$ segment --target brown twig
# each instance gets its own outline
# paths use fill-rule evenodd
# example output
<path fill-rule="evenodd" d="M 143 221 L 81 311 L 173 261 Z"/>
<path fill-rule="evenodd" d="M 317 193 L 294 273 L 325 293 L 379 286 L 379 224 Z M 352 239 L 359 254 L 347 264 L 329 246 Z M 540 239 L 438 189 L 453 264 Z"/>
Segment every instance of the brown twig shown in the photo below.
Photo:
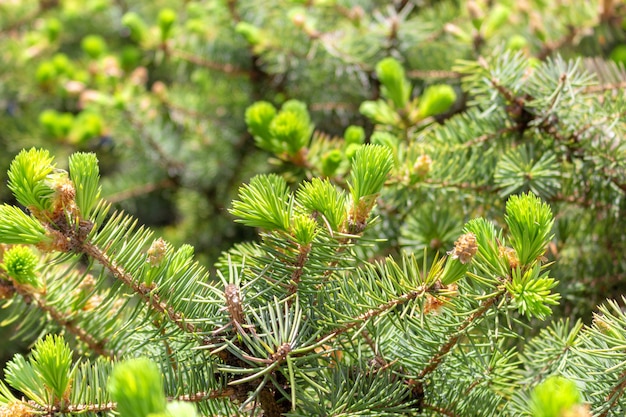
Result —
<path fill-rule="evenodd" d="M 429 79 L 427 78 L 445 79 L 444 78 L 452 79 L 456 79 L 461 78 L 462 74 L 458 72 L 454 71 L 444 70 L 411 70 L 406 73 L 409 78 Z"/>
<path fill-rule="evenodd" d="M 244 69 L 238 68 L 229 63 L 225 64 L 211 61 L 204 59 L 182 50 L 175 49 L 171 49 L 167 52 L 173 56 L 184 60 L 196 65 L 223 73 L 230 76 L 243 76 L 250 77 L 253 75 L 251 71 Z"/>
<path fill-rule="evenodd" d="M 447 342 L 440 347 L 438 351 L 430 360 L 424 369 L 420 373 L 417 378 L 419 380 L 423 380 L 426 376 L 437 368 L 443 359 L 458 342 L 466 329 L 476 320 L 482 316 L 507 290 L 502 289 L 489 298 L 484 300 L 476 311 L 467 317 L 455 333 L 449 338 Z"/>
<path fill-rule="evenodd" d="M 109 402 L 104 404 L 83 404 L 71 405 L 66 407 L 66 411 L 72 413 L 79 413 L 90 412 L 94 413 L 99 412 L 114 411 L 117 407 L 117 403 L 113 402 Z M 57 413 L 65 413 L 58 409 Z"/>
<path fill-rule="evenodd" d="M 318 341 L 332 338 L 347 332 L 363 323 L 364 322 L 372 318 L 380 315 L 398 306 L 419 298 L 425 296 L 430 291 L 432 291 L 430 287 L 420 286 L 414 290 L 399 296 L 399 297 L 388 302 L 380 305 L 361 314 L 353 319 L 352 321 L 337 328 L 328 334 L 318 338 Z"/>
<path fill-rule="evenodd" d="M 567 33 L 562 37 L 554 41 L 550 41 L 546 42 L 541 50 L 537 55 L 537 59 L 544 60 L 555 51 L 560 50 L 563 46 L 568 44 L 572 42 L 578 34 L 582 28 L 577 28 L 573 26 L 570 26 Z"/>
<path fill-rule="evenodd" d="M 423 408 L 431 410 L 448 417 L 459 417 L 458 415 L 451 411 L 438 406 L 433 405 L 429 404 L 423 404 L 422 406 Z"/>
<path fill-rule="evenodd" d="M 44 298 L 40 295 L 19 284 L 15 283 L 5 272 L 0 269 L 0 274 L 4 282 L 10 282 L 13 290 L 23 298 L 24 302 L 30 304 L 34 301 L 38 308 L 49 315 L 52 319 L 67 331 L 85 344 L 95 353 L 101 356 L 111 359 L 115 358 L 114 353 L 105 349 L 103 341 L 99 341 L 92 335 L 76 324 L 75 321 L 56 309 L 52 306 L 47 304 Z"/>
<path fill-rule="evenodd" d="M 594 85 L 586 87 L 583 91 L 585 93 L 594 93 L 607 91 L 614 90 L 622 90 L 626 88 L 626 81 L 622 81 L 622 82 L 607 84 Z"/>
<path fill-rule="evenodd" d="M 156 183 L 143 184 L 136 187 L 113 194 L 106 197 L 107 201 L 111 203 L 115 203 L 127 200 L 136 197 L 148 194 L 154 191 L 158 190 L 171 188 L 175 186 L 175 183 L 170 179 L 165 179 L 161 181 Z"/>
<path fill-rule="evenodd" d="M 212 399 L 223 398 L 228 398 L 235 394 L 235 389 L 231 387 L 225 387 L 227 388 L 210 391 L 203 391 L 190 394 L 185 394 L 174 397 L 169 397 L 168 400 L 174 400 L 186 402 L 199 402 Z"/>
<path fill-rule="evenodd" d="M 152 292 L 152 289 L 142 283 L 140 284 L 134 281 L 133 277 L 129 274 L 112 260 L 98 247 L 86 241 L 82 246 L 82 252 L 96 260 L 109 271 L 119 280 L 132 290 L 154 310 L 165 315 L 176 325 L 182 330 L 188 333 L 197 334 L 201 332 L 195 325 L 186 321 L 183 315 L 175 310 L 164 302 L 161 301 L 159 295 Z"/>
<path fill-rule="evenodd" d="M 603 413 L 598 415 L 598 417 L 604 417 L 608 416 L 610 411 L 614 410 L 614 407 L 626 391 L 626 372 L 624 370 L 618 378 L 619 383 L 615 386 L 613 388 L 609 395 L 607 396 L 606 400 L 610 402 L 610 406 L 606 408 L 606 409 Z"/>
<path fill-rule="evenodd" d="M 9 26 L 0 28 L 0 34 L 10 33 L 11 32 L 18 29 L 22 26 L 30 23 L 39 17 L 43 9 L 38 8 L 20 19 L 18 19 L 11 23 Z"/>
<path fill-rule="evenodd" d="M 303 245 L 297 244 L 298 252 L 298 256 L 294 265 L 294 269 L 292 272 L 290 279 L 290 284 L 288 288 L 288 294 L 291 295 L 296 293 L 302 276 L 304 272 L 304 267 L 307 261 L 312 247 L 311 244 Z"/>
<path fill-rule="evenodd" d="M 113 360 L 115 357 L 114 353 L 106 349 L 105 349 L 103 341 L 96 340 L 94 336 L 88 333 L 81 327 L 74 323 L 74 320 L 70 319 L 52 307 L 46 304 L 42 298 L 35 296 L 34 299 L 40 309 L 49 314 L 52 318 L 69 332 L 77 337 L 81 341 L 87 345 L 92 351 L 99 355 Z M 20 293 L 19 288 L 17 293 Z"/>
<path fill-rule="evenodd" d="M 176 179 L 184 169 L 184 164 L 170 157 L 169 153 L 165 150 L 162 147 L 149 132 L 147 132 L 144 124 L 134 116 L 132 112 L 127 109 L 124 113 L 127 118 L 134 128 L 147 143 L 152 150 L 157 153 L 160 163 L 168 174 L 171 180 L 175 181 Z"/>

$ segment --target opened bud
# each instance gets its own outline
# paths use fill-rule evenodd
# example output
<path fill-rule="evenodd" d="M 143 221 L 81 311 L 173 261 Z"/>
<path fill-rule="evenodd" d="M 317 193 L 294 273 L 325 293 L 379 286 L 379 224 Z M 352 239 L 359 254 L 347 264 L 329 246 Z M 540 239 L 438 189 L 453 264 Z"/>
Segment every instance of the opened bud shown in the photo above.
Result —
<path fill-rule="evenodd" d="M 424 154 L 419 156 L 413 166 L 414 173 L 421 177 L 426 176 L 429 172 L 431 168 L 432 164 L 432 158 L 428 155 Z"/>
<path fill-rule="evenodd" d="M 463 264 L 468 264 L 476 253 L 478 248 L 476 237 L 473 233 L 468 233 L 461 236 L 455 241 L 455 245 L 454 249 L 448 252 L 452 259 L 457 259 Z"/>

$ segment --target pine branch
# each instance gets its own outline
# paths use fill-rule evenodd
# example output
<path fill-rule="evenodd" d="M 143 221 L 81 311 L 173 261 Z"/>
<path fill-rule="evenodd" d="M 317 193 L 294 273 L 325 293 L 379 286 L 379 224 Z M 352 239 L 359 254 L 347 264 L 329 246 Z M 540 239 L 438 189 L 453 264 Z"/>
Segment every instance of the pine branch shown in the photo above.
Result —
<path fill-rule="evenodd" d="M 168 178 L 167 178 L 155 183 L 150 183 L 137 186 L 131 189 L 121 191 L 114 194 L 107 195 L 106 198 L 110 203 L 116 203 L 125 201 L 133 198 L 138 197 L 149 194 L 155 191 L 166 189 L 174 188 L 176 186 L 175 182 Z"/>
<path fill-rule="evenodd" d="M 11 22 L 8 26 L 4 27 L 0 27 L 0 35 L 10 35 L 14 31 L 19 30 L 23 26 L 30 24 L 34 21 L 39 17 L 40 17 L 45 10 L 46 9 L 42 7 L 38 7 L 25 16 L 22 17 Z"/>
<path fill-rule="evenodd" d="M 104 404 L 73 404 L 62 408 L 56 407 L 43 407 L 33 402 L 28 402 L 32 407 L 46 413 L 45 415 L 51 417 L 55 415 L 64 415 L 68 413 L 85 413 L 89 412 L 94 413 L 101 413 L 116 410 L 117 406 L 116 402 L 111 402 Z"/>
<path fill-rule="evenodd" d="M 618 404 L 619 400 L 623 397 L 626 390 L 626 371 L 622 372 L 618 378 L 619 383 L 613 387 L 606 399 L 609 403 L 604 412 L 598 415 L 598 417 L 607 417 L 612 411 L 614 407 Z"/>
<path fill-rule="evenodd" d="M 113 274 L 113 276 L 119 280 L 132 290 L 136 294 L 152 309 L 167 316 L 171 322 L 185 332 L 196 335 L 200 334 L 201 330 L 185 319 L 183 315 L 175 310 L 160 299 L 158 295 L 153 293 L 151 288 L 142 283 L 138 284 L 131 275 L 126 272 L 122 267 L 111 261 L 107 255 L 96 246 L 89 242 L 84 242 L 79 250 L 97 261 Z"/>
<path fill-rule="evenodd" d="M 311 248 L 311 244 L 303 245 L 297 244 L 297 248 L 298 254 L 294 268 L 290 278 L 290 283 L 288 293 L 290 295 L 296 294 L 298 289 L 298 285 L 304 272 L 304 268 L 307 262 Z"/>
<path fill-rule="evenodd" d="M 205 401 L 211 399 L 226 398 L 230 398 L 234 396 L 236 392 L 235 388 L 229 387 L 225 387 L 227 388 L 217 390 L 197 392 L 189 394 L 184 394 L 173 397 L 167 398 L 170 400 L 175 400 L 187 402 L 200 402 Z"/>
<path fill-rule="evenodd" d="M 150 149 L 155 152 L 158 156 L 159 163 L 174 182 L 176 182 L 184 168 L 182 162 L 172 158 L 168 152 L 161 146 L 151 132 L 149 132 L 145 124 L 140 120 L 127 108 L 124 113 L 125 116 L 139 134 L 142 139 L 144 139 Z"/>
<path fill-rule="evenodd" d="M 537 59 L 544 60 L 555 52 L 561 49 L 565 46 L 571 44 L 580 34 L 585 28 L 580 28 L 573 26 L 568 26 L 566 34 L 559 39 L 551 41 L 545 42 L 542 48 L 537 55 Z"/>
<path fill-rule="evenodd" d="M 478 309 L 468 316 L 454 334 L 451 335 L 447 342 L 440 347 L 438 352 L 433 356 L 432 356 L 427 365 L 418 375 L 417 380 L 423 381 L 425 377 L 437 368 L 445 356 L 458 342 L 463 335 L 465 330 L 484 314 L 486 311 L 498 301 L 500 297 L 506 293 L 506 289 L 502 289 L 482 301 Z"/>
<path fill-rule="evenodd" d="M 463 75 L 460 73 L 455 71 L 437 70 L 411 70 L 406 73 L 408 77 L 412 78 L 423 79 L 433 79 L 431 78 L 440 79 L 458 79 Z"/>
<path fill-rule="evenodd" d="M 95 353 L 101 356 L 111 359 L 115 358 L 114 352 L 109 351 L 106 349 L 104 341 L 97 340 L 94 336 L 88 333 L 78 325 L 74 323 L 73 319 L 67 317 L 55 309 L 51 306 L 47 305 L 43 299 L 35 294 L 33 297 L 39 308 L 47 313 L 59 324 L 85 344 Z M 25 294 L 18 285 L 17 292 L 25 299 L 30 295 L 26 292 Z"/>
<path fill-rule="evenodd" d="M 355 317 L 348 323 L 336 328 L 336 329 L 318 338 L 316 343 L 320 343 L 325 340 L 328 340 L 347 332 L 362 324 L 364 322 L 392 310 L 396 307 L 417 299 L 430 295 L 436 298 L 438 290 L 436 286 L 421 286 L 410 292 L 403 294 L 396 298 L 388 302 Z"/>
<path fill-rule="evenodd" d="M 8 276 L 4 270 L 0 269 L 0 282 L 3 287 L 2 291 L 13 291 L 21 296 L 25 303 L 30 304 L 34 302 L 39 309 L 47 314 L 59 325 L 79 340 L 87 345 L 92 351 L 98 355 L 111 359 L 115 359 L 115 354 L 105 348 L 105 342 L 98 340 L 91 334 L 86 331 L 77 324 L 74 319 L 57 310 L 54 306 L 47 304 L 44 296 L 34 291 L 30 288 L 16 283 Z"/>
<path fill-rule="evenodd" d="M 203 59 L 185 51 L 177 49 L 168 49 L 168 53 L 175 57 L 182 59 L 196 65 L 212 70 L 217 71 L 229 76 L 238 77 L 253 77 L 253 72 L 249 70 L 238 68 L 230 64 L 224 64 Z"/>
<path fill-rule="evenodd" d="M 425 403 L 423 405 L 422 403 L 422 408 L 429 410 L 431 410 L 448 417 L 461 417 L 451 411 L 441 407 Z"/>
<path fill-rule="evenodd" d="M 610 91 L 618 91 L 622 90 L 626 88 L 626 81 L 622 81 L 616 83 L 596 85 L 587 87 L 584 92 L 587 93 L 594 93 Z"/>

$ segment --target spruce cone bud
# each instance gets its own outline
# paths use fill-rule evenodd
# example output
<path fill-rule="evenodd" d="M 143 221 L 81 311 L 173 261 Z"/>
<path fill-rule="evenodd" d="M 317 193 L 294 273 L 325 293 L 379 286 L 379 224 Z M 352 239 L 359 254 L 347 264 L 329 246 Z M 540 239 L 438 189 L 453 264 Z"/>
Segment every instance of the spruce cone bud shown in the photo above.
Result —
<path fill-rule="evenodd" d="M 413 169 L 416 174 L 423 177 L 428 174 L 431 168 L 432 164 L 432 158 L 428 155 L 424 154 L 424 155 L 419 156 L 413 166 Z"/>
<path fill-rule="evenodd" d="M 241 298 L 240 294 L 239 289 L 234 283 L 226 285 L 224 293 L 226 301 L 227 308 L 232 322 L 240 324 L 244 322 L 244 314 L 241 302 Z"/>
<path fill-rule="evenodd" d="M 448 253 L 452 259 L 457 259 L 463 264 L 469 263 L 478 250 L 478 245 L 476 240 L 476 236 L 472 233 L 468 233 L 459 237 L 455 243 L 455 248 Z"/>
<path fill-rule="evenodd" d="M 159 265 L 165 256 L 167 250 L 167 246 L 166 242 L 162 238 L 158 238 L 153 242 L 147 252 L 147 261 L 151 266 L 155 266 Z"/>

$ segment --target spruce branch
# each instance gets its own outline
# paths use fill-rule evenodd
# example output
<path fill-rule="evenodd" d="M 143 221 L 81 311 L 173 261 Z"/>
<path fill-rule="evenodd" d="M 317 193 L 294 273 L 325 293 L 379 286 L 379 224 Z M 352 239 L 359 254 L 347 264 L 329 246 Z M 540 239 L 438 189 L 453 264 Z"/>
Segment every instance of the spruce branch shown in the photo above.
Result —
<path fill-rule="evenodd" d="M 418 375 L 416 380 L 423 381 L 427 375 L 434 371 L 441 363 L 446 355 L 459 341 L 469 327 L 477 320 L 483 316 L 496 302 L 500 300 L 500 297 L 506 293 L 506 290 L 501 289 L 482 300 L 480 305 L 473 313 L 468 316 L 454 333 L 452 333 L 445 344 L 441 345 L 437 353 L 433 356 L 431 358 L 426 366 Z"/>
<path fill-rule="evenodd" d="M 174 400 L 186 402 L 200 402 L 212 399 L 225 398 L 229 398 L 233 397 L 236 391 L 233 387 L 226 387 L 225 388 L 208 391 L 195 392 L 190 394 L 184 394 L 173 397 L 168 397 L 169 402 L 170 401 Z"/>
<path fill-rule="evenodd" d="M 608 407 L 606 407 L 605 411 L 598 415 L 600 417 L 606 417 L 610 414 L 612 409 L 616 406 L 622 397 L 623 397 L 626 390 L 626 370 L 620 374 L 618 378 L 619 383 L 614 386 L 607 397 L 606 396 L 606 401 L 608 401 Z"/>
<path fill-rule="evenodd" d="M 577 27 L 570 25 L 567 29 L 567 33 L 560 38 L 555 40 L 545 42 L 542 48 L 537 55 L 537 59 L 543 60 L 547 59 L 551 55 L 565 46 L 571 44 L 580 34 L 585 28 L 583 27 Z"/>
<path fill-rule="evenodd" d="M 46 228 L 38 221 L 34 218 L 29 216 L 17 207 L 4 204 L 0 206 L 0 242 L 10 244 L 40 244 L 44 245 L 51 242 L 52 238 L 47 232 Z"/>
<path fill-rule="evenodd" d="M 75 323 L 75 320 L 63 314 L 55 309 L 51 306 L 46 304 L 44 299 L 38 295 L 34 295 L 33 298 L 40 309 L 49 314 L 52 319 L 88 346 L 90 350 L 98 355 L 111 359 L 115 358 L 115 353 L 108 350 L 107 351 L 105 341 L 97 340 L 95 336 L 89 333 Z M 26 300 L 30 295 L 22 291 L 18 285 L 17 292 Z"/>
<path fill-rule="evenodd" d="M 185 319 L 183 315 L 175 310 L 165 302 L 162 301 L 158 295 L 153 293 L 151 288 L 142 283 L 137 283 L 135 279 L 122 268 L 113 261 L 98 247 L 89 242 L 84 242 L 80 249 L 84 253 L 97 261 L 113 274 L 113 276 L 130 288 L 152 309 L 167 316 L 169 320 L 182 330 L 188 333 L 197 335 L 202 332 L 194 324 Z"/>
<path fill-rule="evenodd" d="M 311 249 L 311 244 L 304 245 L 298 244 L 297 247 L 298 252 L 298 256 L 296 261 L 294 265 L 294 269 L 291 275 L 290 280 L 290 284 L 288 292 L 288 295 L 296 294 L 298 290 L 298 286 L 301 282 L 301 278 L 304 272 L 304 268 L 308 260 Z"/>
<path fill-rule="evenodd" d="M 219 72 L 229 76 L 238 77 L 248 77 L 252 78 L 253 72 L 246 69 L 238 68 L 232 64 L 228 63 L 221 63 L 207 60 L 185 51 L 178 49 L 168 49 L 168 53 L 173 56 L 189 62 L 195 65 Z"/>
<path fill-rule="evenodd" d="M 110 411 L 115 411 L 117 408 L 117 403 L 113 402 L 109 402 L 102 404 L 74 404 L 66 406 L 64 409 L 57 409 L 53 408 L 47 411 L 57 414 L 77 413 L 98 413 Z"/>
<path fill-rule="evenodd" d="M 171 156 L 171 153 L 165 150 L 150 130 L 148 125 L 147 125 L 138 117 L 134 114 L 131 108 L 125 108 L 124 115 L 128 121 L 133 127 L 135 131 L 139 133 L 140 137 L 145 141 L 149 148 L 157 154 L 159 163 L 173 182 L 178 183 L 180 175 L 184 168 L 182 162 L 177 160 Z"/>
<path fill-rule="evenodd" d="M 21 296 L 25 303 L 30 304 L 34 302 L 39 309 L 46 313 L 59 325 L 79 340 L 87 345 L 89 349 L 98 355 L 112 359 L 116 358 L 114 353 L 106 349 L 104 341 L 97 340 L 95 336 L 89 333 L 77 324 L 75 319 L 57 310 L 54 306 L 47 303 L 44 295 L 32 290 L 32 287 L 18 284 L 14 282 L 1 268 L 0 270 L 0 284 L 4 287 L 2 291 L 7 291 L 16 293 Z"/>
<path fill-rule="evenodd" d="M 10 24 L 4 27 L 0 27 L 0 35 L 4 36 L 9 35 L 13 32 L 22 28 L 22 27 L 30 24 L 43 14 L 47 8 L 42 7 L 38 7 L 27 14 L 18 19 L 12 20 Z"/>
<path fill-rule="evenodd" d="M 354 329 L 373 318 L 381 316 L 401 306 L 416 300 L 423 300 L 427 302 L 429 298 L 436 299 L 445 298 L 450 295 L 450 289 L 437 281 L 443 271 L 444 259 L 434 262 L 427 274 L 421 276 L 418 271 L 406 272 L 409 266 L 417 268 L 415 257 L 403 259 L 402 267 L 390 258 L 376 266 L 369 266 L 363 271 L 357 270 L 357 276 L 361 275 L 363 287 L 362 291 L 367 294 L 367 299 L 375 306 L 356 316 L 351 316 L 343 323 L 338 326 L 333 326 L 332 330 L 317 339 L 318 344 Z M 385 292 L 383 283 L 377 284 L 365 281 L 377 271 L 385 276 L 389 276 L 391 280 L 385 283 L 391 287 L 386 291 L 396 290 L 396 294 Z M 377 291 L 383 291 L 381 296 L 374 298 L 374 288 L 368 290 L 366 285 L 375 286 Z M 384 299 L 388 297 L 388 301 L 376 304 L 376 300 Z M 350 287 L 350 280 L 343 285 Z M 419 285 L 411 284 L 413 282 L 421 283 Z M 404 274 L 410 274 L 407 278 Z M 419 276 L 411 276 L 416 273 Z M 349 277 L 344 278 L 348 281 Z M 361 298 L 366 296 L 358 296 Z"/>
<path fill-rule="evenodd" d="M 421 406 L 425 409 L 434 411 L 448 417 L 460 417 L 460 416 L 451 411 L 439 406 L 433 405 L 426 403 L 422 403 Z"/>
<path fill-rule="evenodd" d="M 455 71 L 437 70 L 410 70 L 406 73 L 409 78 L 428 79 L 432 78 L 443 79 L 458 79 L 463 75 L 460 73 Z"/>
<path fill-rule="evenodd" d="M 113 204 L 129 200 L 136 197 L 140 197 L 160 190 L 165 190 L 174 188 L 178 185 L 171 179 L 167 178 L 157 182 L 139 185 L 133 188 L 107 195 L 106 200 Z"/>

